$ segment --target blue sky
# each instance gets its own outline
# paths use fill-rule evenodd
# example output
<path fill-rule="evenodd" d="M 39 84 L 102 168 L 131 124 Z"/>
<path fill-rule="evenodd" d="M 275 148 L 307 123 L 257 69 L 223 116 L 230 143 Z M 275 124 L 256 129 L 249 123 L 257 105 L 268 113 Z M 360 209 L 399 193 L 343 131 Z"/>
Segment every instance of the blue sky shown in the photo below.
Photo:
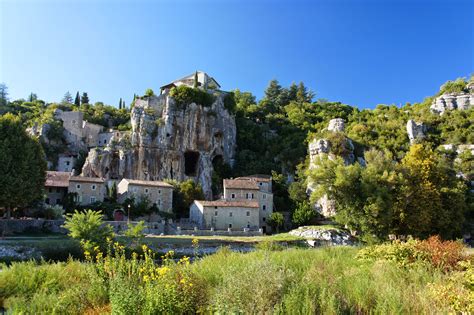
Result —
<path fill-rule="evenodd" d="M 317 97 L 370 109 L 379 104 L 401 104 L 420 101 L 427 96 L 435 94 L 441 83 L 474 73 L 474 0 L 414 1 L 351 0 L 301 1 L 257 0 L 147 1 L 65 0 L 45 1 L 0 0 L 0 81 L 8 84 L 11 99 L 25 97 L 32 91 L 45 101 L 59 101 L 66 92 L 87 91 L 92 102 L 100 101 L 117 106 L 120 96 L 129 104 L 134 93 L 141 94 L 150 87 L 157 91 L 161 85 L 199 69 L 215 77 L 226 91 L 236 88 L 254 93 L 259 99 L 270 79 L 276 78 L 283 85 L 301 81 L 317 93 Z"/>

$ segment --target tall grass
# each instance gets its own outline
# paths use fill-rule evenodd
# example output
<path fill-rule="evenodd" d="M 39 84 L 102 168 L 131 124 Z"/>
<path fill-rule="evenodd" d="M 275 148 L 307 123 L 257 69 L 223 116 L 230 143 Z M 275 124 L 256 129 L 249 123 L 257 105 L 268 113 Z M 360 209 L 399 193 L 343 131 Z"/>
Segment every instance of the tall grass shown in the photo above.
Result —
<path fill-rule="evenodd" d="M 473 276 L 461 270 L 449 271 L 426 264 L 416 264 L 405 266 L 383 259 L 359 259 L 357 248 L 283 249 L 268 246 L 254 252 L 245 254 L 233 252 L 225 248 L 190 265 L 186 259 L 176 263 L 165 257 L 164 264 L 158 265 L 145 250 L 145 257 L 128 259 L 122 254 L 106 256 L 99 255 L 95 262 L 81 263 L 72 260 L 65 263 L 14 263 L 0 272 L 0 302 L 14 313 L 64 313 L 77 314 L 87 312 L 125 314 L 131 313 L 142 314 L 213 312 L 219 313 L 294 314 L 358 314 L 362 313 L 385 314 L 419 314 L 473 311 L 468 296 L 473 293 L 468 281 L 457 281 L 460 277 Z M 461 292 L 465 297 L 459 309 L 451 308 L 449 304 L 435 296 L 433 292 L 446 296 L 447 282 L 450 292 Z"/>

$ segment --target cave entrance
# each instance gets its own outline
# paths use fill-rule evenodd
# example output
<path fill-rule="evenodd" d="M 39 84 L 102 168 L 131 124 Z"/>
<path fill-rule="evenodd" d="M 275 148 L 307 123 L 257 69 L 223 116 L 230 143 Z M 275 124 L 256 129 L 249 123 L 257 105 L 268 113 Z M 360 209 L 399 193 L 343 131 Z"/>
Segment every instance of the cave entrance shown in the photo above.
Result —
<path fill-rule="evenodd" d="M 196 176 L 197 174 L 197 168 L 200 155 L 199 152 L 193 151 L 188 151 L 184 153 L 185 163 L 185 175 L 188 176 Z"/>

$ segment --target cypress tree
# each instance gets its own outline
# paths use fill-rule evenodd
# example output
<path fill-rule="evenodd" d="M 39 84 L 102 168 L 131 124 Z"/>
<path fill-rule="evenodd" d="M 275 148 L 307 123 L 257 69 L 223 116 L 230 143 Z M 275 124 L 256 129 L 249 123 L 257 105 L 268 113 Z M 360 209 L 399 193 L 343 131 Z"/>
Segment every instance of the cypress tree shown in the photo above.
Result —
<path fill-rule="evenodd" d="M 194 75 L 194 86 L 192 87 L 197 88 L 198 86 L 198 72 L 196 71 Z"/>
<path fill-rule="evenodd" d="M 87 92 L 83 92 L 82 96 L 81 97 L 81 103 L 84 104 L 89 104 L 89 100 Z"/>
<path fill-rule="evenodd" d="M 80 104 L 80 99 L 79 92 L 77 91 L 74 102 L 75 105 L 79 107 L 81 103 Z"/>
<path fill-rule="evenodd" d="M 122 98 L 120 98 L 119 103 L 119 109 L 122 109 Z"/>

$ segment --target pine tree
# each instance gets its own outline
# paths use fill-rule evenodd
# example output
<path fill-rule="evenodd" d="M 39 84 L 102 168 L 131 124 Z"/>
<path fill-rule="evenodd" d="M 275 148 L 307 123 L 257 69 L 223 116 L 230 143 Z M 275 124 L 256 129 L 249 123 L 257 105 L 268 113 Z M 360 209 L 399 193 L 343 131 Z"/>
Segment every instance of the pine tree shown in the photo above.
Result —
<path fill-rule="evenodd" d="M 8 102 L 8 88 L 5 83 L 0 83 L 0 106 L 6 106 Z"/>
<path fill-rule="evenodd" d="M 89 100 L 87 92 L 83 92 L 82 96 L 81 97 L 81 103 L 84 104 L 89 104 Z"/>
<path fill-rule="evenodd" d="M 75 105 L 79 107 L 81 105 L 80 100 L 79 92 L 77 91 L 74 102 Z"/>
<path fill-rule="evenodd" d="M 62 102 L 62 103 L 67 104 L 71 104 L 73 100 L 73 99 L 69 91 L 67 91 L 64 96 Z"/>

